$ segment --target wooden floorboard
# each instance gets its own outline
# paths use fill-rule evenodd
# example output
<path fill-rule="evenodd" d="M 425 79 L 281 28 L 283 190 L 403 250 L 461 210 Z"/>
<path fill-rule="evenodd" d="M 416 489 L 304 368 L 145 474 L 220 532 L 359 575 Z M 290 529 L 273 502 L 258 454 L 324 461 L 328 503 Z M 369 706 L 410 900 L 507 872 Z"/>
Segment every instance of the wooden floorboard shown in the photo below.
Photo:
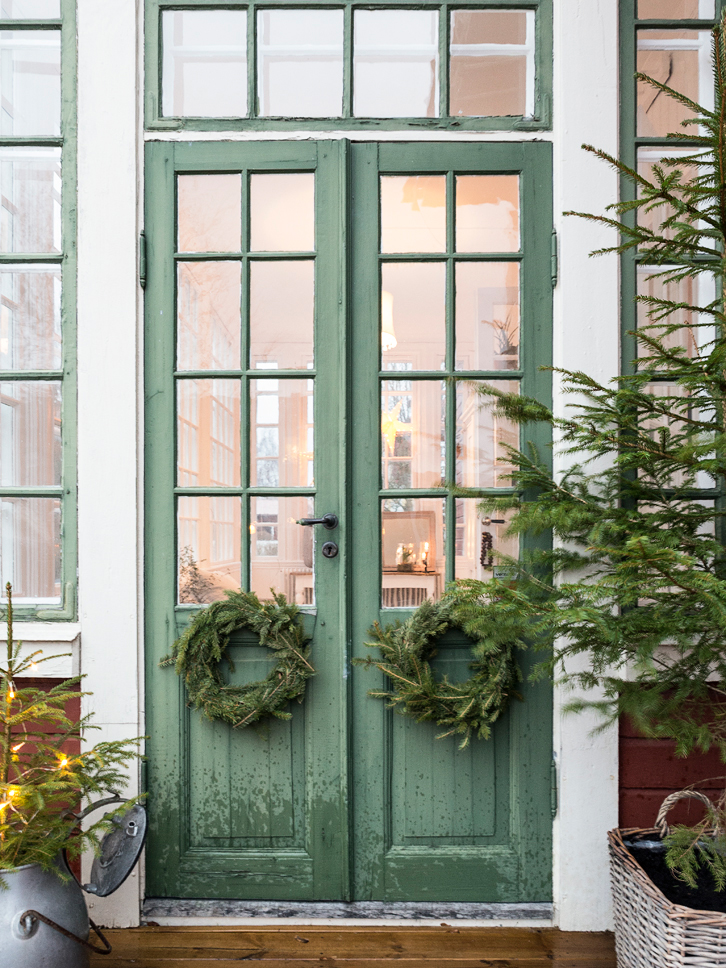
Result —
<path fill-rule="evenodd" d="M 440 926 L 389 927 L 271 926 L 261 927 L 149 927 L 104 931 L 113 947 L 111 956 L 91 955 L 91 968 L 217 968 L 240 968 L 243 963 L 260 964 L 260 968 L 385 968 L 521 968 L 616 968 L 612 934 L 606 933 L 566 933 L 556 929 L 492 928 Z"/>

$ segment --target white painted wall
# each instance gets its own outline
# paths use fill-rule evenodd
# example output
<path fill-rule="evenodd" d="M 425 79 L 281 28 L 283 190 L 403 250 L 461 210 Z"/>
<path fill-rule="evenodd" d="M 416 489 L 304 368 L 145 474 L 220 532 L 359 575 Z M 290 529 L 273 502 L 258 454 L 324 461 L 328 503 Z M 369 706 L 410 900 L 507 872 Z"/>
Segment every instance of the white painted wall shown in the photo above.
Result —
<path fill-rule="evenodd" d="M 141 594 L 143 575 L 141 535 L 141 378 L 139 355 L 142 314 L 136 267 L 142 178 L 140 117 L 143 93 L 140 71 L 143 0 L 118 0 L 114 5 L 93 0 L 78 0 L 79 82 L 78 340 L 79 346 L 79 558 L 81 669 L 94 696 L 85 703 L 102 729 L 97 738 L 118 738 L 143 734 L 141 642 Z M 554 132 L 550 133 L 456 133 L 454 141 L 553 139 L 555 163 L 555 222 L 560 240 L 560 281 L 555 293 L 555 364 L 583 368 L 604 380 L 618 370 L 618 267 L 616 258 L 589 260 L 586 253 L 603 241 L 593 226 L 558 214 L 569 207 L 598 211 L 615 198 L 617 178 L 579 149 L 584 140 L 617 152 L 617 0 L 557 0 L 555 7 L 555 55 Z M 617 738 L 613 731 L 592 738 L 587 717 L 562 717 L 563 697 L 557 691 L 554 727 L 559 773 L 559 812 L 555 824 L 554 877 L 556 923 L 567 930 L 600 930 L 611 925 L 605 832 L 617 824 Z M 105 901 L 90 898 L 91 916 L 100 923 L 122 926 L 138 923 L 141 874 L 137 871 L 121 890 Z M 282 133 L 220 133 L 221 140 L 316 137 L 311 132 Z M 214 133 L 149 134 L 153 139 L 213 140 Z M 445 133 L 386 134 L 390 140 L 444 140 Z"/>

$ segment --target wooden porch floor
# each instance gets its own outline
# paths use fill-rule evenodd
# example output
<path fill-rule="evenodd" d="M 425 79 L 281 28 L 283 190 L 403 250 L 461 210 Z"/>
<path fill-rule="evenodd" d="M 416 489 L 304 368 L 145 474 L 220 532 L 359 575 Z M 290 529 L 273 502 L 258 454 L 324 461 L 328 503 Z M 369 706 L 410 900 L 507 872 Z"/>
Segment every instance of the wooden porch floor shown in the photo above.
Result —
<path fill-rule="evenodd" d="M 354 927 L 282 925 L 254 927 L 146 927 L 135 929 L 117 929 L 104 932 L 113 946 L 111 956 L 91 955 L 91 968 L 238 968 L 241 962 L 260 963 L 260 968 L 386 968 L 501 968 L 615 968 L 616 964 L 612 934 L 606 933 L 569 933 L 551 929 L 457 927 L 453 925 L 402 927 Z"/>

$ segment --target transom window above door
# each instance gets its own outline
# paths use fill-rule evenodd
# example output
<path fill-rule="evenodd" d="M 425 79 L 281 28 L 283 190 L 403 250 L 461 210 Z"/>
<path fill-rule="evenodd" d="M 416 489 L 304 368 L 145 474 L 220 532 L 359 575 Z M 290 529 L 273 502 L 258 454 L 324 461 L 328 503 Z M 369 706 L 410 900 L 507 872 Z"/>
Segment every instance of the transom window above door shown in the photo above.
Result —
<path fill-rule="evenodd" d="M 550 0 L 511 1 L 504 6 L 483 1 L 424 5 L 359 5 L 353 2 L 307 5 L 286 2 L 213 5 L 208 2 L 173 6 L 161 0 L 148 0 L 147 126 L 209 128 L 303 126 L 364 126 L 401 127 L 409 124 L 459 128 L 545 127 L 548 123 L 551 70 L 551 29 Z"/>

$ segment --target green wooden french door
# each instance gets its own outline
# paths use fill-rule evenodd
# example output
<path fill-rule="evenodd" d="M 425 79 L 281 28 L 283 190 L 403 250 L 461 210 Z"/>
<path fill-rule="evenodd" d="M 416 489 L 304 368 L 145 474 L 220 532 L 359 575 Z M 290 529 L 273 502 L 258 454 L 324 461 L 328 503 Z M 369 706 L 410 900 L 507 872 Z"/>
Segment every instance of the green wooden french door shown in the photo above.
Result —
<path fill-rule="evenodd" d="M 539 370 L 551 357 L 551 153 L 546 144 L 354 144 L 338 142 L 152 143 L 146 146 L 146 613 L 149 836 L 147 895 L 275 900 L 542 901 L 551 897 L 551 705 L 548 687 L 527 685 L 487 742 L 475 741 L 464 752 L 430 728 L 393 715 L 366 693 L 380 684 L 375 672 L 350 663 L 361 655 L 371 622 L 403 619 L 421 600 L 440 596 L 448 580 L 492 575 L 491 546 L 511 551 L 501 525 L 478 518 L 475 498 L 456 493 L 457 482 L 480 494 L 502 486 L 494 461 L 499 447 L 517 433 L 478 410 L 473 384 L 485 379 L 549 399 L 549 378 Z M 187 707 L 178 677 L 158 663 L 195 610 L 241 584 L 265 596 L 271 586 L 299 604 L 310 633 L 316 675 L 291 720 L 257 731 L 208 722 Z M 269 666 L 267 654 L 250 636 L 240 635 L 232 643 L 235 682 L 260 678 Z M 468 643 L 453 635 L 441 644 L 437 665 L 452 677 L 467 678 Z M 333 532 L 297 524 L 313 512 L 340 518 Z M 322 556 L 325 540 L 338 544 L 337 557 Z"/>

